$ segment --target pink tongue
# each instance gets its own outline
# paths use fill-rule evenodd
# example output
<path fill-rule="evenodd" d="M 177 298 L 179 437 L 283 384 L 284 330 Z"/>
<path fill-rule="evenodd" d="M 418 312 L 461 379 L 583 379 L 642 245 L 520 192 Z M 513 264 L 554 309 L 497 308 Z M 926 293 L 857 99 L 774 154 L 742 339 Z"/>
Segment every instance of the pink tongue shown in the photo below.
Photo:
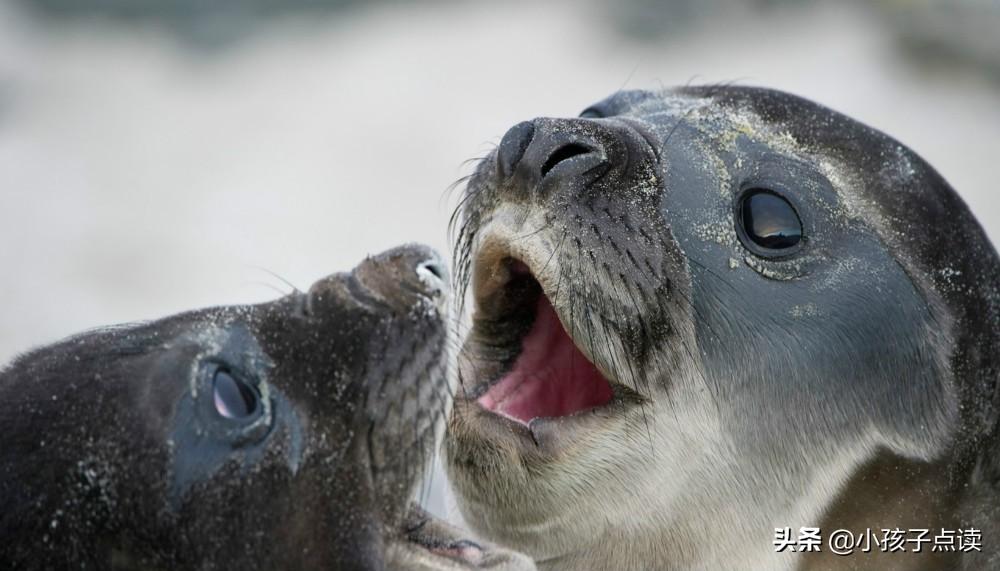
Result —
<path fill-rule="evenodd" d="M 522 352 L 509 373 L 493 385 L 477 402 L 484 408 L 526 424 L 535 418 L 564 416 L 608 403 L 613 396 L 610 384 L 594 365 L 579 351 L 565 331 L 547 297 L 542 294 L 538 302 L 534 324 L 522 343 Z"/>

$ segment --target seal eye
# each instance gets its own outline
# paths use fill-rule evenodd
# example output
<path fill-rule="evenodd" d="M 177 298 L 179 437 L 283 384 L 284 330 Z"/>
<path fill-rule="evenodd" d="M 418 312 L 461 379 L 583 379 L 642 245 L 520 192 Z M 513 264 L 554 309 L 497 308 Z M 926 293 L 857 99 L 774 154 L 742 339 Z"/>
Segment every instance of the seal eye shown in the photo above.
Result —
<path fill-rule="evenodd" d="M 768 250 L 786 250 L 799 244 L 802 239 L 802 223 L 795 209 L 786 199 L 767 189 L 754 188 L 745 193 L 740 204 L 738 223 L 742 226 L 743 234 L 758 247 Z"/>
<path fill-rule="evenodd" d="M 256 390 L 245 382 L 235 377 L 228 369 L 220 368 L 214 373 L 213 382 L 213 399 L 216 412 L 224 418 L 239 420 L 247 418 L 253 415 L 258 407 L 259 396 Z"/>

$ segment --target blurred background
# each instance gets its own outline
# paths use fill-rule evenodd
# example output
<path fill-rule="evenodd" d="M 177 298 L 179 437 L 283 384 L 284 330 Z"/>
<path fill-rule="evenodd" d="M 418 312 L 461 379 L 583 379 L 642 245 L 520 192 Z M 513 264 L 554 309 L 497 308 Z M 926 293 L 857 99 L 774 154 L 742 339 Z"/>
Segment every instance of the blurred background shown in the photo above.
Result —
<path fill-rule="evenodd" d="M 996 169 L 1000 160 L 1000 0 L 850 1 L 764 0 L 738 3 L 722 0 L 456 1 L 266 0 L 0 0 L 0 320 L 0 363 L 40 343 L 97 325 L 151 318 L 199 306 L 267 300 L 289 290 L 283 279 L 303 289 L 322 275 L 353 266 L 361 257 L 405 241 L 421 241 L 447 251 L 447 221 L 456 197 L 445 194 L 449 184 L 473 168 L 462 161 L 484 155 L 514 122 L 541 115 L 572 115 L 618 89 L 727 81 L 780 88 L 809 97 L 890 133 L 928 159 L 963 196 L 997 244 L 1000 232 Z M 429 501 L 432 511 L 446 514 L 443 478 L 437 475 Z"/>

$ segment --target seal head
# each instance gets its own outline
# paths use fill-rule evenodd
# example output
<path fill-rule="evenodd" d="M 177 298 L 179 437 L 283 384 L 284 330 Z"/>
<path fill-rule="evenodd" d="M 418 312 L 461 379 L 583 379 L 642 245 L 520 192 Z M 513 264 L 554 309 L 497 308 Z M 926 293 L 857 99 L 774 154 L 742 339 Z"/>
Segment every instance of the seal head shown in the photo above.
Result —
<path fill-rule="evenodd" d="M 514 126 L 475 171 L 456 217 L 458 282 L 471 288 L 474 320 L 459 361 L 462 386 L 446 442 L 449 472 L 467 522 L 486 536 L 526 551 L 545 569 L 790 569 L 802 558 L 774 552 L 774 528 L 824 525 L 958 527 L 962 489 L 996 422 L 996 389 L 1000 348 L 1000 261 L 982 230 L 949 185 L 911 150 L 883 134 L 814 103 L 776 91 L 738 87 L 619 92 L 572 119 L 540 118 Z"/>
<path fill-rule="evenodd" d="M 109 328 L 85 333 L 20 357 L 0 375 L 0 429 L 4 435 L 0 458 L 0 562 L 9 569 L 466 569 L 491 554 L 484 546 L 441 535 L 422 541 L 413 534 L 414 520 L 428 517 L 409 505 L 451 407 L 450 345 L 446 315 L 450 296 L 446 265 L 427 247 L 407 245 L 367 259 L 351 271 L 321 279 L 308 290 L 260 305 L 223 307 L 190 312 L 143 324 Z M 415 556 L 421 557 L 421 567 L 407 564 Z"/>

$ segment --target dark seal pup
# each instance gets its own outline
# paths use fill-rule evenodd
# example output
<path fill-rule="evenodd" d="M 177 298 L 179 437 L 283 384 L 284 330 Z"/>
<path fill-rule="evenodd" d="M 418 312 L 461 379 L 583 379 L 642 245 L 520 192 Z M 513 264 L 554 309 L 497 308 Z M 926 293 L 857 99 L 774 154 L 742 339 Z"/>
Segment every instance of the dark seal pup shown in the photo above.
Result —
<path fill-rule="evenodd" d="M 471 286 L 476 309 L 460 363 L 462 388 L 445 442 L 450 475 L 467 522 L 484 536 L 530 554 L 541 569 L 592 570 L 982 569 L 997 567 L 1000 463 L 997 447 L 998 376 L 1000 372 L 1000 261 L 983 231 L 949 184 L 913 152 L 892 138 L 812 102 L 771 90 L 737 87 L 691 87 L 663 92 L 620 92 L 571 119 L 540 118 L 514 126 L 471 178 L 456 218 L 458 280 Z M 836 558 L 825 541 L 839 527 L 861 536 L 865 529 L 930 529 L 922 550 L 908 540 L 904 553 L 861 552 Z M 787 527 L 797 539 L 801 527 L 821 527 L 821 553 L 776 552 L 777 528 Z M 981 552 L 975 548 L 975 532 L 982 531 Z M 930 549 L 939 534 L 945 550 Z M 955 538 L 970 527 L 964 544 Z"/>
<path fill-rule="evenodd" d="M 304 293 L 298 292 L 270 303 L 194 311 L 152 322 L 88 332 L 20 357 L 0 375 L 0 569 L 186 570 L 265 569 L 333 570 L 531 568 L 524 558 L 472 542 L 407 504 L 451 407 L 446 269 L 430 249 L 410 245 L 367 259 L 352 271 L 322 279 Z"/>

